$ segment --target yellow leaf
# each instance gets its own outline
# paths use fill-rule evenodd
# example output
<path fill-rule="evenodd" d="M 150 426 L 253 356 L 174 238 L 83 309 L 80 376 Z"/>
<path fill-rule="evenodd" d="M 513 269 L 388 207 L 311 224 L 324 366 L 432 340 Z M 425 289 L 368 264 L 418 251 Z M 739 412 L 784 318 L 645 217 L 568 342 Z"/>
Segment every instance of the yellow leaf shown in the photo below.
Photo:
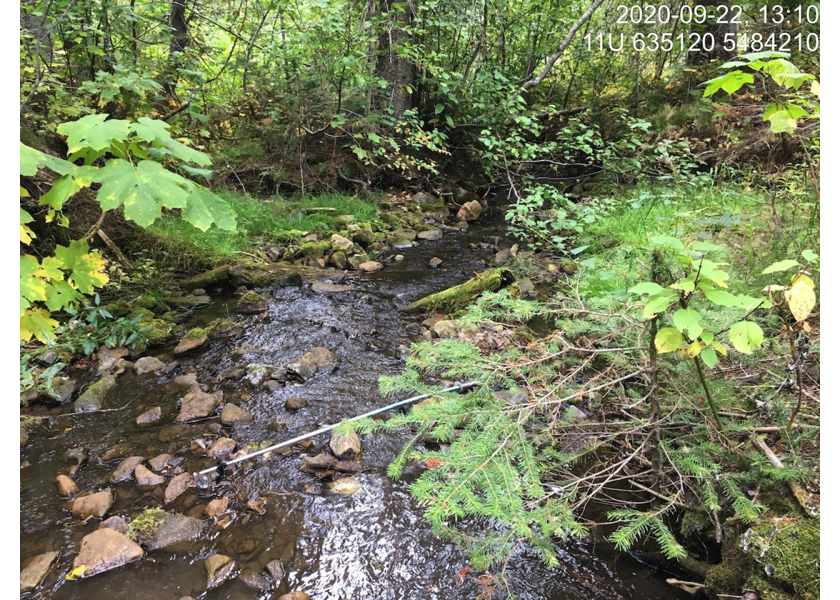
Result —
<path fill-rule="evenodd" d="M 28 191 L 26 189 L 21 186 L 20 187 L 20 197 L 30 197 L 30 195 Z"/>
<path fill-rule="evenodd" d="M 806 281 L 800 279 L 795 282 L 790 289 L 785 292 L 785 298 L 791 311 L 797 322 L 801 322 L 808 318 L 816 302 L 816 298 L 812 288 L 813 282 L 809 285 Z"/>
<path fill-rule="evenodd" d="M 724 345 L 719 342 L 713 341 L 711 345 L 712 345 L 715 350 L 720 354 L 724 356 L 728 355 L 727 354 L 727 351 Z"/>
<path fill-rule="evenodd" d="M 20 224 L 20 242 L 29 245 L 31 241 L 31 239 L 36 237 L 34 233 L 30 228 L 25 225 Z"/>
<path fill-rule="evenodd" d="M 812 279 L 806 275 L 801 273 L 797 273 L 792 276 L 791 281 L 791 287 L 798 283 L 797 282 L 801 281 L 813 290 L 816 287 Z"/>
<path fill-rule="evenodd" d="M 694 342 L 688 347 L 687 351 L 687 355 L 692 358 L 700 354 L 702 350 L 702 345 L 699 340 Z"/>
<path fill-rule="evenodd" d="M 806 332 L 811 332 L 811 326 L 806 322 L 804 322 L 802 326 L 803 330 Z"/>
<path fill-rule="evenodd" d="M 784 286 L 778 285 L 772 284 L 774 285 L 769 285 L 762 289 L 766 292 L 782 291 L 786 289 Z"/>
<path fill-rule="evenodd" d="M 811 88 L 811 92 L 821 99 L 820 90 L 820 85 L 819 81 L 815 80 L 812 83 Z"/>
<path fill-rule="evenodd" d="M 66 580 L 75 580 L 83 577 L 85 572 L 87 568 L 86 565 L 81 565 L 75 568 L 69 572 L 66 576 Z"/>

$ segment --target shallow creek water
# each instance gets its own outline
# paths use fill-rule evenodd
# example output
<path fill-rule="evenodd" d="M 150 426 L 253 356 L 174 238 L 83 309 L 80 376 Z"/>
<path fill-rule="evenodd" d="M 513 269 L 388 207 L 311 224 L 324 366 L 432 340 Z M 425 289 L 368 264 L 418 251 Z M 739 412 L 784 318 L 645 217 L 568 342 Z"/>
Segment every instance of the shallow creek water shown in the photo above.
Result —
<path fill-rule="evenodd" d="M 412 343 L 408 322 L 395 307 L 464 281 L 482 269 L 481 260 L 492 266 L 495 249 L 479 245 L 503 233 L 498 222 L 474 226 L 464 233 L 446 233 L 442 240 L 391 253 L 406 256 L 374 274 L 351 273 L 341 282 L 355 291 L 318 295 L 308 285 L 262 290 L 272 298 L 266 315 L 243 317 L 235 314 L 236 297 L 216 295 L 214 305 L 200 312 L 189 327 L 227 316 L 244 325 L 244 333 L 233 339 L 213 342 L 208 350 L 178 360 L 178 366 L 169 376 L 122 374 L 105 407 L 116 411 L 58 418 L 70 408 L 57 409 L 32 430 L 30 443 L 21 451 L 21 562 L 49 550 L 60 555 L 41 587 L 20 597 L 68 600 L 177 599 L 188 596 L 216 599 L 276 598 L 285 591 L 304 590 L 314 599 L 472 599 L 483 591 L 470 572 L 459 585 L 457 572 L 470 564 L 465 553 L 450 542 L 435 538 L 408 490 L 411 471 L 400 481 L 390 481 L 384 470 L 408 437 L 397 433 L 363 438 L 361 488 L 353 495 L 334 493 L 312 475 L 299 471 L 301 449 L 232 468 L 215 490 L 191 489 L 164 507 L 162 487 L 140 490 L 133 481 L 109 485 L 108 477 L 118 463 L 103 464 L 98 457 L 115 444 L 129 442 L 132 454 L 152 458 L 164 452 L 187 459 L 183 466 L 190 473 L 212 466 L 214 461 L 190 451 L 190 444 L 201 432 L 173 428 L 179 398 L 185 391 L 171 383 L 174 376 L 192 371 L 212 389 L 223 389 L 226 401 L 238 404 L 253 414 L 254 422 L 228 433 L 241 445 L 268 440 L 275 443 L 390 403 L 377 393 L 377 378 L 402 369 L 400 346 Z M 227 529 L 208 528 L 205 537 L 180 549 L 148 552 L 141 561 L 79 581 L 64 580 L 83 537 L 98 527 L 98 520 L 84 523 L 70 516 L 70 502 L 57 497 L 54 479 L 75 464 L 64 453 L 81 445 L 91 455 L 75 477 L 82 495 L 111 487 L 116 499 L 108 515 L 123 515 L 128 521 L 146 508 L 160 507 L 205 520 L 203 509 L 211 499 L 228 494 L 235 516 Z M 635 600 L 689 597 L 663 582 L 671 574 L 659 572 L 628 555 L 614 556 L 608 545 L 591 540 L 563 545 L 559 550 L 561 565 L 549 570 L 533 552 L 521 546 L 510 559 L 505 576 L 511 593 L 522 599 Z M 245 382 L 214 383 L 221 371 L 251 363 L 286 365 L 317 345 L 337 353 L 340 367 L 329 375 L 321 374 L 301 385 L 287 384 L 278 390 L 253 389 Z M 236 578 L 206 593 L 204 559 L 216 552 L 234 557 L 239 567 L 261 572 L 269 561 L 280 559 L 287 574 L 279 588 L 267 593 L 254 592 Z M 161 406 L 164 418 L 153 427 L 140 429 L 133 419 L 154 406 Z M 283 409 L 286 398 L 304 396 L 309 405 L 293 414 Z M 328 451 L 329 433 L 316 437 L 309 454 Z M 248 501 L 266 497 L 266 512 L 260 515 L 244 508 Z M 426 266 L 433 255 L 445 261 L 437 270 Z M 164 362 L 172 361 L 171 348 L 157 354 Z"/>

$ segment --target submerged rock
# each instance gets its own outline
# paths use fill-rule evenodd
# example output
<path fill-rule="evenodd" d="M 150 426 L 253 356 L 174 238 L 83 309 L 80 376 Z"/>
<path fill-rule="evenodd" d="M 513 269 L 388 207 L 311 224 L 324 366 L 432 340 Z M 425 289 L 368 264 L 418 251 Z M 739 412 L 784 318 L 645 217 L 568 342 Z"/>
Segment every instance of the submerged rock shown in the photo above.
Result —
<path fill-rule="evenodd" d="M 211 518 L 228 510 L 230 502 L 230 498 L 226 496 L 212 500 L 207 505 L 204 510 L 205 514 Z"/>
<path fill-rule="evenodd" d="M 362 450 L 362 445 L 357 433 L 353 432 L 348 435 L 344 435 L 333 433 L 329 443 L 330 448 L 334 455 L 339 458 L 349 458 L 358 456 Z"/>
<path fill-rule="evenodd" d="M 359 480 L 354 477 L 345 477 L 337 480 L 328 485 L 330 490 L 337 493 L 348 494 L 355 494 L 361 487 Z"/>
<path fill-rule="evenodd" d="M 169 461 L 173 458 L 171 454 L 163 453 L 149 460 L 149 465 L 153 471 L 160 472 L 169 467 Z"/>
<path fill-rule="evenodd" d="M 220 418 L 222 425 L 229 426 L 238 423 L 253 421 L 253 416 L 247 411 L 234 404 L 226 403 L 222 411 Z"/>
<path fill-rule="evenodd" d="M 70 511 L 74 516 L 83 519 L 94 517 L 97 518 L 102 518 L 110 508 L 114 500 L 113 493 L 109 490 L 78 497 L 74 501 Z"/>
<path fill-rule="evenodd" d="M 54 377 L 52 383 L 52 392 L 49 396 L 60 404 L 65 404 L 69 402 L 76 388 L 76 382 L 72 379 L 61 377 Z"/>
<path fill-rule="evenodd" d="M 161 419 L 162 417 L 162 411 L 160 407 L 155 407 L 143 413 L 136 418 L 136 423 L 138 426 L 153 423 Z"/>
<path fill-rule="evenodd" d="M 313 292 L 324 294 L 344 292 L 350 292 L 354 290 L 347 286 L 316 280 L 311 283 L 311 288 Z"/>
<path fill-rule="evenodd" d="M 69 477 L 63 474 L 56 477 L 56 482 L 59 496 L 64 497 L 68 497 L 74 495 L 78 492 L 78 485 Z"/>
<path fill-rule="evenodd" d="M 134 471 L 134 476 L 138 485 L 145 486 L 155 486 L 163 484 L 165 480 L 163 476 L 155 474 L 143 465 L 137 465 Z"/>
<path fill-rule="evenodd" d="M 157 372 L 162 371 L 165 367 L 164 363 L 156 357 L 147 356 L 139 359 L 134 363 L 134 367 L 137 374 L 140 375 L 146 374 L 152 372 Z"/>
<path fill-rule="evenodd" d="M 252 291 L 249 291 L 241 296 L 237 304 L 237 311 L 242 314 L 257 314 L 266 311 L 268 307 L 268 300 L 262 295 Z"/>
<path fill-rule="evenodd" d="M 129 354 L 129 349 L 121 346 L 114 348 L 108 348 L 104 345 L 98 350 L 97 354 L 99 359 L 97 370 L 97 374 L 102 374 L 108 372 L 112 372 L 118 368 L 118 365 L 123 358 Z"/>
<path fill-rule="evenodd" d="M 278 560 L 272 560 L 266 565 L 265 569 L 266 571 L 274 581 L 276 585 L 277 584 L 281 583 L 285 576 L 285 572 L 282 563 Z"/>
<path fill-rule="evenodd" d="M 129 526 L 125 519 L 119 516 L 112 516 L 104 521 L 99 525 L 99 529 L 105 529 L 105 528 L 114 530 L 120 533 L 125 534 L 129 531 Z"/>
<path fill-rule="evenodd" d="M 272 586 L 271 582 L 265 577 L 249 569 L 245 569 L 239 574 L 239 578 L 242 582 L 244 584 L 251 589 L 260 592 L 267 592 L 271 590 Z"/>
<path fill-rule="evenodd" d="M 164 493 L 164 502 L 168 504 L 175 500 L 179 496 L 189 488 L 195 487 L 195 482 L 192 473 L 184 473 L 174 477 L 168 484 Z"/>
<path fill-rule="evenodd" d="M 74 412 L 78 413 L 85 412 L 90 412 L 100 410 L 108 393 L 116 387 L 116 378 L 112 375 L 106 375 L 97 382 L 90 386 L 74 403 Z"/>
<path fill-rule="evenodd" d="M 172 548 L 200 538 L 204 529 L 204 522 L 198 519 L 176 514 L 168 514 L 161 511 L 157 514 L 163 518 L 157 518 L 152 521 L 152 526 L 147 528 L 142 534 L 138 535 L 138 539 L 143 547 L 150 551 L 166 548 Z"/>
<path fill-rule="evenodd" d="M 442 239 L 442 231 L 438 229 L 429 229 L 431 230 L 422 231 L 417 234 L 418 239 L 430 241 L 434 241 Z"/>
<path fill-rule="evenodd" d="M 208 343 L 208 333 L 207 329 L 199 328 L 194 328 L 188 332 L 180 341 L 173 351 L 175 355 L 183 354 L 202 347 Z"/>
<path fill-rule="evenodd" d="M 222 437 L 217 439 L 207 451 L 208 456 L 225 459 L 236 449 L 237 443 L 231 438 Z"/>
<path fill-rule="evenodd" d="M 271 365 L 255 363 L 251 363 L 246 366 L 246 374 L 245 379 L 250 383 L 252 387 L 257 388 L 261 386 L 265 380 L 269 378 L 274 370 L 274 367 Z"/>
<path fill-rule="evenodd" d="M 124 481 L 131 479 L 134 473 L 135 468 L 143 462 L 145 458 L 141 456 L 135 456 L 124 459 L 111 475 L 110 480 L 113 483 Z"/>
<path fill-rule="evenodd" d="M 330 373 L 335 370 L 338 364 L 338 358 L 336 354 L 323 347 L 315 347 L 301 357 L 298 361 L 291 363 L 286 366 L 287 371 L 300 379 L 305 381 L 311 378 L 317 373 Z"/>
<path fill-rule="evenodd" d="M 48 552 L 37 556 L 27 562 L 26 566 L 20 572 L 20 593 L 32 591 L 40 584 L 48 572 L 58 556 L 58 552 Z"/>
<path fill-rule="evenodd" d="M 307 399 L 300 397 L 291 397 L 286 400 L 285 405 L 286 410 L 291 411 L 296 411 L 309 405 Z"/>
<path fill-rule="evenodd" d="M 381 263 L 374 261 L 368 261 L 363 263 L 358 266 L 358 270 L 365 272 L 374 272 L 382 269 L 383 265 Z"/>
<path fill-rule="evenodd" d="M 111 569 L 122 566 L 143 557 L 143 550 L 139 545 L 122 534 L 111 529 L 98 529 L 82 539 L 80 551 L 73 561 L 73 570 L 85 567 L 78 577 L 86 578 Z"/>
<path fill-rule="evenodd" d="M 214 394 L 210 394 L 194 389 L 186 394 L 183 398 L 179 414 L 176 418 L 176 423 L 182 423 L 207 417 L 213 414 L 220 402 L 220 398 Z"/>
<path fill-rule="evenodd" d="M 207 590 L 211 590 L 218 587 L 231 577 L 236 566 L 233 558 L 225 555 L 216 554 L 206 559 L 204 564 L 207 574 Z"/>

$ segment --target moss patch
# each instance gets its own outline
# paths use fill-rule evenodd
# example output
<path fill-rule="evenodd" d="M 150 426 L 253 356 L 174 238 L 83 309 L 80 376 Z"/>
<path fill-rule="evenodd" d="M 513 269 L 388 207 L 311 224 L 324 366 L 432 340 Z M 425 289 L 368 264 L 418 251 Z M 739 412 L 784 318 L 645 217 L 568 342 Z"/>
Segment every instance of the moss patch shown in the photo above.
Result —
<path fill-rule="evenodd" d="M 512 272 L 505 268 L 499 268 L 486 271 L 462 284 L 423 298 L 399 309 L 405 312 L 433 311 L 444 312 L 451 312 L 464 307 L 485 291 L 494 291 L 514 282 L 514 277 Z"/>
<path fill-rule="evenodd" d="M 747 555 L 759 564 L 770 577 L 793 589 L 801 599 L 819 598 L 820 560 L 820 520 L 800 517 L 786 517 L 765 519 L 742 536 L 741 543 Z"/>
<path fill-rule="evenodd" d="M 168 513 L 162 509 L 158 508 L 153 508 L 145 511 L 129 523 L 129 529 L 126 536 L 135 541 L 139 538 L 146 538 L 154 536 L 158 529 L 159 529 Z"/>

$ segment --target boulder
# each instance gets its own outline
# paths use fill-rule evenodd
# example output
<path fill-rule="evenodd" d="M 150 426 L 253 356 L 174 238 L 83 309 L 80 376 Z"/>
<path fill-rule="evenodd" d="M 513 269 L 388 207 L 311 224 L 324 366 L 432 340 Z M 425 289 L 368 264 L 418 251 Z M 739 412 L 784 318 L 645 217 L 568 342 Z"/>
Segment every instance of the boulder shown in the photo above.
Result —
<path fill-rule="evenodd" d="M 422 240 L 433 241 L 440 240 L 442 237 L 442 231 L 438 229 L 431 229 L 419 232 L 417 235 L 417 238 Z"/>
<path fill-rule="evenodd" d="M 208 456 L 223 459 L 228 457 L 236 448 L 237 444 L 232 438 L 222 437 L 215 440 L 207 452 Z"/>
<path fill-rule="evenodd" d="M 164 501 L 166 505 L 172 502 L 190 487 L 195 487 L 195 482 L 192 473 L 183 473 L 174 477 L 167 486 L 164 493 Z"/>
<path fill-rule="evenodd" d="M 368 261 L 363 263 L 358 266 L 358 270 L 365 272 L 374 272 L 382 269 L 383 265 L 381 263 L 374 261 Z"/>
<path fill-rule="evenodd" d="M 136 418 L 136 422 L 137 426 L 149 424 L 156 422 L 162 418 L 162 411 L 160 407 L 155 407 L 148 410 L 143 413 Z"/>
<path fill-rule="evenodd" d="M 177 376 L 173 381 L 174 384 L 181 387 L 194 388 L 199 386 L 197 379 L 197 375 L 193 372 Z"/>
<path fill-rule="evenodd" d="M 442 198 L 436 198 L 424 192 L 418 192 L 411 196 L 411 200 L 410 207 L 413 209 L 418 209 L 424 212 L 436 211 L 445 208 L 445 205 Z"/>
<path fill-rule="evenodd" d="M 281 562 L 278 560 L 272 560 L 266 565 L 265 569 L 276 584 L 280 584 L 285 576 L 285 572 Z"/>
<path fill-rule="evenodd" d="M 222 283 L 228 280 L 230 267 L 226 265 L 198 275 L 186 280 L 182 281 L 180 285 L 181 289 L 188 290 L 198 289 L 202 288 L 206 289 L 211 287 L 216 284 Z"/>
<path fill-rule="evenodd" d="M 97 376 L 108 372 L 112 372 L 116 370 L 121 360 L 129 354 L 129 349 L 122 346 L 114 348 L 109 348 L 103 345 L 98 350 L 97 355 L 99 360 L 97 368 Z"/>
<path fill-rule="evenodd" d="M 345 254 L 349 254 L 353 252 L 355 248 L 355 243 L 352 241 L 342 236 L 337 234 L 333 234 L 330 239 L 333 251 L 341 251 L 345 253 Z"/>
<path fill-rule="evenodd" d="M 201 328 L 194 328 L 188 332 L 179 342 L 173 351 L 174 355 L 180 355 L 202 347 L 208 343 L 208 330 Z"/>
<path fill-rule="evenodd" d="M 78 486 L 69 476 L 61 474 L 56 478 L 56 482 L 59 496 L 64 497 L 69 497 L 75 495 L 78 491 Z"/>
<path fill-rule="evenodd" d="M 73 503 L 71 509 L 73 516 L 83 519 L 87 519 L 93 517 L 98 518 L 102 518 L 112 505 L 114 500 L 113 493 L 109 490 L 105 491 L 83 496 L 77 497 Z"/>
<path fill-rule="evenodd" d="M 249 291 L 242 295 L 237 303 L 237 311 L 241 314 L 257 314 L 266 311 L 268 307 L 268 300 L 262 295 L 252 291 Z"/>
<path fill-rule="evenodd" d="M 224 407 L 221 413 L 220 421 L 223 425 L 228 426 L 238 422 L 248 422 L 253 420 L 253 416 L 247 411 L 234 404 L 227 403 Z"/>
<path fill-rule="evenodd" d="M 147 528 L 138 538 L 141 545 L 149 551 L 166 548 L 171 548 L 191 542 L 201 537 L 204 529 L 204 522 L 198 519 L 176 514 L 163 513 L 162 518 L 154 521 L 152 527 Z"/>
<path fill-rule="evenodd" d="M 210 394 L 194 389 L 186 394 L 183 398 L 179 414 L 176 418 L 176 422 L 181 423 L 187 422 L 211 416 L 215 411 L 220 402 L 220 398 L 214 394 Z"/>
<path fill-rule="evenodd" d="M 436 337 L 441 338 L 457 338 L 459 331 L 457 322 L 453 320 L 439 320 L 430 328 Z"/>
<path fill-rule="evenodd" d="M 244 569 L 239 575 L 239 580 L 249 588 L 258 592 L 269 592 L 272 588 L 271 582 L 265 577 L 249 569 Z"/>
<path fill-rule="evenodd" d="M 356 433 L 353 432 L 349 435 L 342 435 L 334 432 L 330 440 L 330 448 L 334 455 L 340 459 L 355 457 L 361 453 L 362 449 L 361 441 Z"/>
<path fill-rule="evenodd" d="M 278 246 L 269 246 L 265 251 L 266 257 L 272 262 L 276 262 L 280 260 L 283 255 L 283 251 L 282 247 Z"/>
<path fill-rule="evenodd" d="M 355 243 L 365 247 L 366 247 L 375 241 L 375 234 L 368 229 L 357 226 L 352 230 L 348 228 L 350 239 Z"/>
<path fill-rule="evenodd" d="M 286 410 L 291 411 L 296 411 L 304 407 L 308 406 L 308 402 L 305 398 L 299 397 L 291 397 L 286 400 L 285 405 Z"/>
<path fill-rule="evenodd" d="M 51 384 L 52 391 L 49 395 L 60 404 L 65 404 L 69 402 L 76 388 L 76 382 L 72 379 L 61 377 L 54 377 Z"/>
<path fill-rule="evenodd" d="M 165 480 L 163 476 L 155 474 L 143 465 L 136 465 L 134 472 L 134 476 L 138 485 L 145 486 L 155 486 L 163 484 Z"/>
<path fill-rule="evenodd" d="M 98 529 L 111 529 L 123 534 L 126 534 L 129 530 L 129 525 L 121 516 L 112 516 L 100 523 Z"/>
<path fill-rule="evenodd" d="M 456 217 L 459 221 L 464 221 L 468 222 L 477 220 L 481 215 L 483 211 L 483 207 L 478 200 L 472 200 L 465 203 L 459 210 Z"/>
<path fill-rule="evenodd" d="M 311 378 L 316 373 L 331 373 L 337 366 L 338 362 L 338 358 L 334 353 L 323 347 L 315 347 L 301 357 L 298 361 L 288 364 L 286 368 L 288 372 L 305 381 Z"/>
<path fill-rule="evenodd" d="M 349 257 L 348 260 L 349 266 L 354 269 L 358 269 L 360 265 L 365 263 L 371 260 L 367 254 L 356 254 Z"/>
<path fill-rule="evenodd" d="M 20 572 L 20 593 L 28 592 L 34 590 L 42 581 L 48 572 L 58 556 L 58 552 L 48 552 L 37 556 L 27 562 L 25 567 Z"/>
<path fill-rule="evenodd" d="M 106 375 L 92 385 L 82 394 L 77 399 L 74 404 L 74 412 L 78 413 L 85 412 L 90 412 L 100 410 L 108 393 L 116 387 L 116 378 L 112 375 Z"/>
<path fill-rule="evenodd" d="M 135 456 L 124 459 L 111 475 L 110 480 L 113 483 L 124 481 L 131 479 L 134 473 L 135 468 L 143 462 L 145 458 L 141 456 Z"/>
<path fill-rule="evenodd" d="M 212 301 L 210 297 L 205 295 L 191 295 L 176 296 L 172 296 L 166 300 L 167 304 L 173 309 L 178 310 L 193 310 L 210 305 Z"/>
<path fill-rule="evenodd" d="M 85 578 L 126 564 L 143 557 L 143 549 L 136 543 L 124 535 L 111 529 L 98 529 L 82 539 L 80 551 L 73 561 L 73 569 L 85 567 L 79 578 Z"/>
<path fill-rule="evenodd" d="M 217 554 L 206 559 L 204 564 L 207 574 L 207 581 L 206 586 L 207 590 L 211 590 L 220 586 L 228 579 L 232 576 L 236 565 L 234 559 L 228 556 Z"/>
<path fill-rule="evenodd" d="M 165 364 L 156 357 L 147 356 L 139 359 L 135 362 L 134 367 L 135 370 L 138 375 L 143 375 L 152 372 L 159 372 L 165 368 Z"/>
<path fill-rule="evenodd" d="M 246 374 L 245 379 L 250 383 L 252 387 L 257 388 L 261 386 L 265 380 L 269 378 L 274 370 L 274 366 L 270 365 L 255 363 L 251 363 L 246 366 Z"/>
<path fill-rule="evenodd" d="M 452 191 L 453 199 L 457 204 L 461 205 L 471 201 L 478 201 L 479 197 L 477 193 L 470 191 L 468 191 L 460 187 L 457 187 Z"/>
<path fill-rule="evenodd" d="M 226 496 L 212 500 L 207 505 L 204 510 L 205 514 L 211 518 L 228 510 L 230 502 L 230 498 Z"/>
<path fill-rule="evenodd" d="M 169 461 L 173 458 L 171 454 L 163 453 L 149 460 L 148 462 L 151 469 L 157 472 L 160 472 L 169 467 Z"/>
<path fill-rule="evenodd" d="M 417 237 L 417 232 L 412 229 L 399 229 L 392 234 L 394 238 L 398 238 L 403 239 L 409 241 L 414 241 Z"/>
<path fill-rule="evenodd" d="M 345 270 L 347 268 L 348 264 L 346 253 L 343 251 L 339 250 L 332 253 L 329 260 L 329 264 L 334 267 L 341 270 Z"/>

